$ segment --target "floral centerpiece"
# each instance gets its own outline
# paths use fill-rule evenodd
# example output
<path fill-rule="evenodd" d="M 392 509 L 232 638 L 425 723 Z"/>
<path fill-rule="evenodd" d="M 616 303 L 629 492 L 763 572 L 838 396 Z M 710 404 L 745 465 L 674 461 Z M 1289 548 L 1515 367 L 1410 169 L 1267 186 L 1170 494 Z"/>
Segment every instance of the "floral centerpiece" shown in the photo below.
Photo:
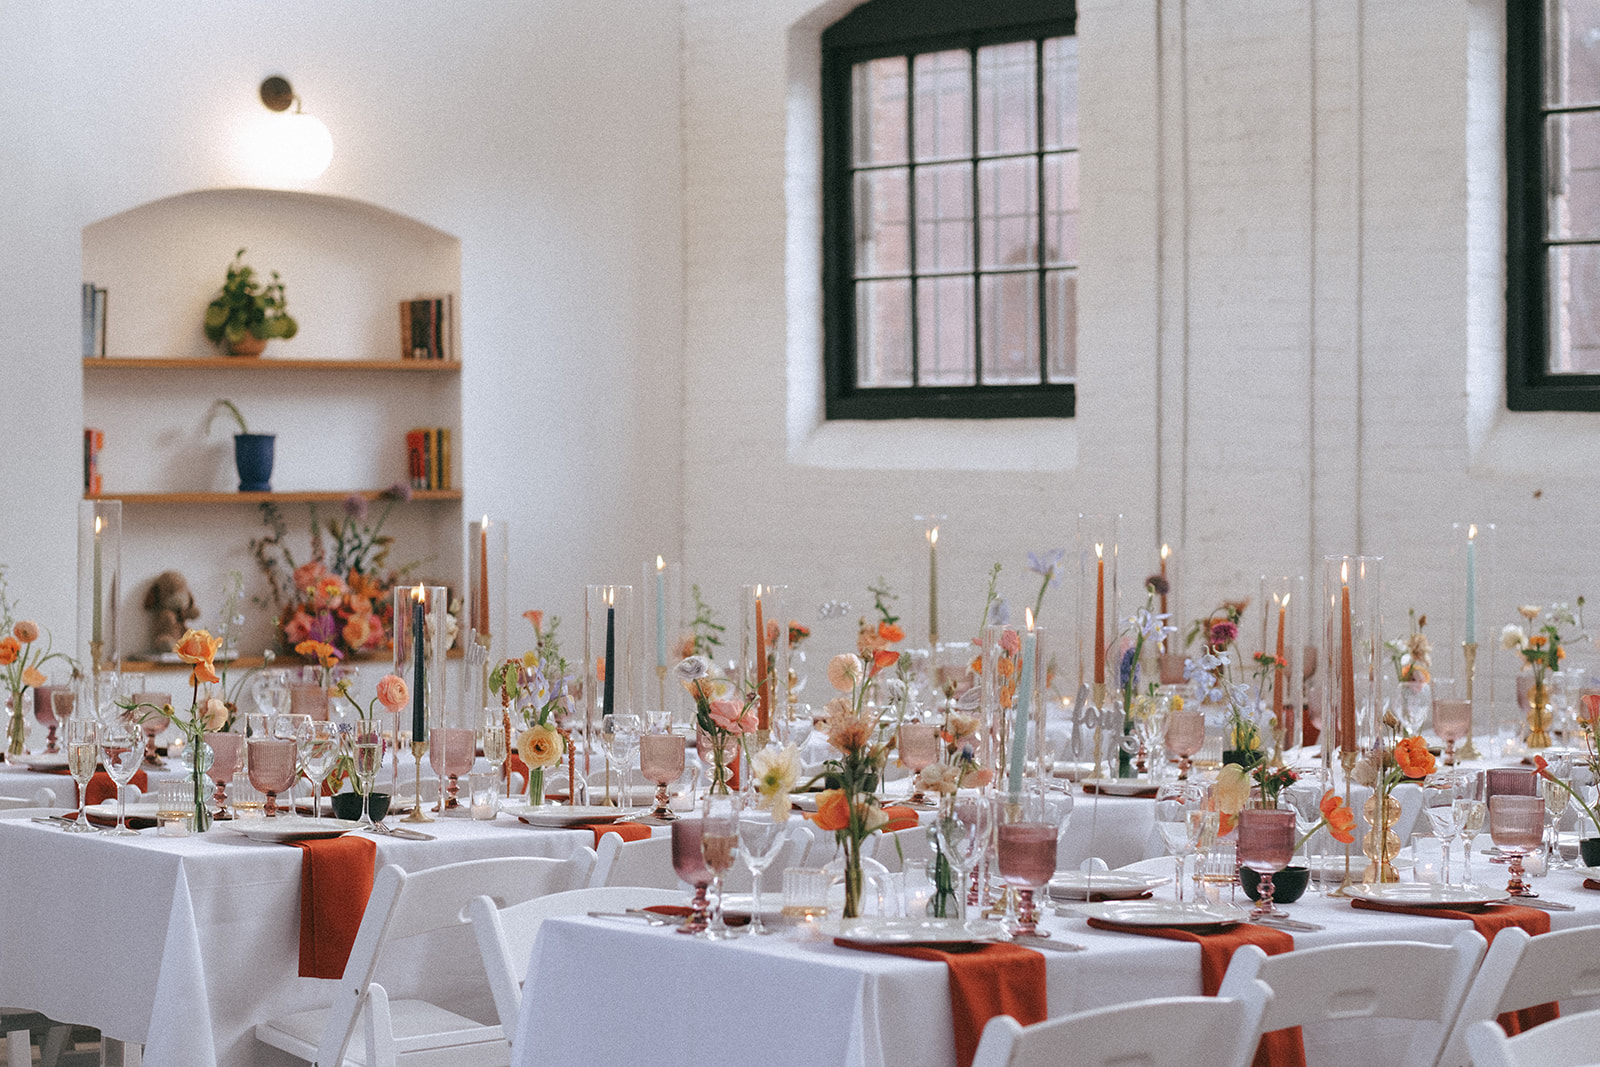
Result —
<path fill-rule="evenodd" d="M 205 732 L 223 729 L 231 717 L 227 703 L 221 696 L 209 695 L 201 699 L 201 684 L 214 685 L 222 681 L 213 663 L 222 641 L 205 630 L 190 629 L 184 633 L 174 650 L 181 661 L 190 665 L 191 702 L 187 712 L 179 712 L 170 704 L 162 706 L 146 703 L 118 704 L 141 720 L 160 717 L 166 719 L 181 732 L 193 757 L 191 761 L 194 825 L 196 832 L 203 832 L 210 827 L 211 815 L 207 803 L 210 791 L 206 779 L 208 760 L 203 757 Z"/>
<path fill-rule="evenodd" d="M 918 789 L 936 794 L 939 798 L 939 820 L 947 822 L 954 819 L 953 802 L 961 788 L 983 788 L 993 780 L 993 771 L 981 764 L 978 755 L 978 733 L 980 721 L 977 716 L 948 707 L 940 734 L 943 744 L 940 759 L 919 772 L 916 784 Z M 935 893 L 928 912 L 935 917 L 954 917 L 958 914 L 953 866 L 940 844 L 938 833 L 929 833 L 934 842 L 934 857 L 930 867 Z"/>
<path fill-rule="evenodd" d="M 1379 740 L 1370 753 L 1357 762 L 1351 777 L 1359 784 L 1372 786 L 1374 791 L 1364 806 L 1369 826 L 1373 828 L 1363 843 L 1363 851 L 1370 860 L 1362 878 L 1363 882 L 1392 882 L 1398 880 L 1392 862 L 1402 844 L 1392 828 L 1399 815 L 1399 804 L 1392 797 L 1393 788 L 1405 781 L 1420 781 L 1436 771 L 1436 761 L 1421 736 L 1403 736 L 1399 719 L 1390 711 L 1384 713 L 1379 730 Z"/>
<path fill-rule="evenodd" d="M 1237 624 L 1225 619 L 1213 621 L 1211 629 L 1212 641 L 1198 658 L 1186 658 L 1184 678 L 1192 684 L 1201 702 L 1225 703 L 1228 709 L 1224 740 L 1224 762 L 1250 768 L 1263 760 L 1261 729 L 1252 712 L 1251 688 L 1248 682 L 1232 679 L 1233 661 L 1230 646 L 1237 636 Z M 1253 675 L 1258 696 L 1274 671 L 1281 668 L 1283 661 L 1271 653 L 1259 653 L 1255 658 L 1257 668 Z"/>
<path fill-rule="evenodd" d="M 27 690 L 46 684 L 48 679 L 40 668 L 51 659 L 69 659 L 64 653 L 54 651 L 52 639 L 46 633 L 41 647 L 41 630 L 34 621 L 14 619 L 15 606 L 10 599 L 4 564 L 0 564 L 0 628 L 5 634 L 0 640 L 0 679 L 9 695 L 6 754 L 8 758 L 22 756 L 25 750 L 26 725 L 24 715 L 24 698 Z"/>
<path fill-rule="evenodd" d="M 285 649 L 310 639 L 336 647 L 345 658 L 377 654 L 389 647 L 392 629 L 390 589 L 405 579 L 417 562 L 390 569 L 387 564 L 394 538 L 382 530 L 396 503 L 410 500 L 411 488 L 399 481 L 382 495 L 383 507 L 375 521 L 367 522 L 369 504 L 365 496 L 354 493 L 343 502 L 343 516 L 322 522 L 313 504 L 310 525 L 310 559 L 298 563 L 287 543 L 287 526 L 274 503 L 261 504 L 262 519 L 270 532 L 250 541 L 250 548 L 269 585 L 269 597 L 257 597 L 258 604 L 274 611 Z"/>
<path fill-rule="evenodd" d="M 1140 715 L 1136 694 L 1139 684 L 1142 659 L 1147 641 L 1155 643 L 1151 647 L 1158 647 L 1167 635 L 1177 633 L 1176 628 L 1168 625 L 1169 614 L 1155 612 L 1156 598 L 1163 593 L 1167 581 L 1159 575 L 1152 575 L 1145 580 L 1146 602 L 1127 619 L 1123 632 L 1129 643 L 1119 662 L 1119 685 L 1123 698 L 1125 736 L 1135 733 L 1135 724 Z M 1137 754 L 1138 766 L 1142 768 L 1146 753 L 1141 745 Z M 1125 757 L 1118 765 L 1129 764 Z M 1156 688 L 1153 682 L 1151 688 L 1152 695 Z"/>
<path fill-rule="evenodd" d="M 567 696 L 565 675 L 558 675 L 552 684 L 539 660 L 540 650 L 534 650 L 517 659 L 510 659 L 498 665 L 490 675 L 491 688 L 500 694 L 503 707 L 515 707 L 520 729 L 516 735 L 515 752 L 527 768 L 527 802 L 531 807 L 544 803 L 543 790 L 546 770 L 559 766 L 569 750 L 567 737 L 560 727 L 559 713 L 565 709 Z M 574 780 L 570 795 L 576 804 L 577 790 Z"/>
<path fill-rule="evenodd" d="M 674 668 L 674 676 L 690 695 L 695 704 L 697 730 L 711 750 L 711 793 L 728 794 L 735 775 L 733 766 L 748 737 L 756 732 L 759 720 L 753 707 L 757 695 L 753 690 L 740 699 L 736 696 L 734 684 L 728 679 L 715 674 L 709 660 L 700 656 L 690 656 L 680 661 Z"/>
<path fill-rule="evenodd" d="M 1552 742 L 1550 731 L 1553 716 L 1549 708 L 1549 675 L 1561 669 L 1561 662 L 1566 656 L 1564 644 L 1584 637 L 1580 621 L 1584 598 L 1579 596 L 1577 614 L 1565 603 L 1553 604 L 1544 615 L 1544 621 L 1536 626 L 1542 613 L 1539 605 L 1522 605 L 1517 609 L 1527 626 L 1511 623 L 1501 631 L 1502 648 L 1516 652 L 1523 658 L 1523 667 L 1528 673 L 1518 679 L 1518 700 L 1524 707 L 1529 726 L 1527 745 L 1536 748 L 1548 747 Z"/>
<path fill-rule="evenodd" d="M 1410 625 L 1407 635 L 1385 642 L 1385 648 L 1389 656 L 1398 682 L 1403 683 L 1430 681 L 1431 645 L 1424 631 L 1427 620 L 1426 614 L 1419 616 L 1412 608 L 1408 613 Z"/>

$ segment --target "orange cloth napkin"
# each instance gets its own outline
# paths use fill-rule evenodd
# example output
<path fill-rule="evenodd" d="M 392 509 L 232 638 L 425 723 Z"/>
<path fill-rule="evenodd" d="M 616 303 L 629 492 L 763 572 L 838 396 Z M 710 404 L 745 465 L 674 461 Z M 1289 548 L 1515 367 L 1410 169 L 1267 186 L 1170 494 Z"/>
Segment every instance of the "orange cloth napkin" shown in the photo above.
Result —
<path fill-rule="evenodd" d="M 618 834 L 625 842 L 639 840 L 651 837 L 652 831 L 648 825 L 631 822 L 627 823 L 585 823 L 576 825 L 572 828 L 588 830 L 593 833 L 595 847 L 598 848 L 602 837 L 608 833 Z"/>
<path fill-rule="evenodd" d="M 1550 932 L 1550 914 L 1536 908 L 1514 905 L 1491 905 L 1480 911 L 1472 912 L 1448 909 L 1390 905 L 1353 898 L 1352 906 L 1359 909 L 1385 911 L 1442 918 L 1470 920 L 1479 934 L 1492 943 L 1498 931 L 1514 925 L 1535 936 Z M 1512 1036 L 1559 1017 L 1559 1004 L 1553 1002 L 1499 1015 L 1498 1021 L 1507 1034 Z"/>
<path fill-rule="evenodd" d="M 945 963 L 948 970 L 953 1033 L 958 1067 L 970 1067 L 987 1021 L 999 1015 L 1010 1015 L 1025 1027 L 1047 1019 L 1046 963 L 1042 954 L 1015 944 L 1001 943 L 940 948 L 870 943 L 835 937 L 835 944 L 843 947 Z"/>
<path fill-rule="evenodd" d="M 105 771 L 99 769 L 85 788 L 85 806 L 93 806 L 109 800 L 116 801 L 118 793 L 117 786 Z M 141 769 L 135 773 L 129 784 L 141 789 L 141 793 L 148 792 L 148 777 L 145 771 Z"/>
<path fill-rule="evenodd" d="M 1255 944 L 1269 955 L 1292 951 L 1294 944 L 1292 936 L 1283 931 L 1244 922 L 1215 932 L 1201 932 L 1184 928 L 1120 924 L 1092 918 L 1087 921 L 1094 928 L 1198 943 L 1201 949 L 1202 993 L 1208 996 L 1216 996 L 1235 950 L 1246 944 Z M 1255 1067 L 1304 1067 L 1305 1061 L 1301 1030 L 1299 1026 L 1268 1032 L 1262 1036 L 1253 1062 Z"/>
<path fill-rule="evenodd" d="M 364 836 L 349 835 L 341 837 L 288 842 L 303 850 L 301 881 L 299 961 L 299 976 L 319 978 L 341 978 L 375 880 L 376 842 Z"/>

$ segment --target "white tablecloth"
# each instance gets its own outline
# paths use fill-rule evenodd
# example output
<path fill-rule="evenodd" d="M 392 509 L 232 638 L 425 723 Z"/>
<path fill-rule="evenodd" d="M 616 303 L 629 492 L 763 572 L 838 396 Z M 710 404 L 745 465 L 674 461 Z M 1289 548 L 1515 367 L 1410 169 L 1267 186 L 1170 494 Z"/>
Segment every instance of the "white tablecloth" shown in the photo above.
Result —
<path fill-rule="evenodd" d="M 0 820 L 0 901 L 4 901 L 7 935 L 0 939 L 0 1003 L 99 1028 L 109 1037 L 146 1044 L 145 1062 L 155 1067 L 206 1067 L 288 1063 L 253 1038 L 255 1022 L 329 1003 L 331 980 L 298 978 L 300 849 L 259 843 L 221 828 L 186 838 L 161 838 L 148 831 L 133 839 L 69 833 L 25 820 Z M 451 818 L 423 828 L 439 840 L 422 842 L 376 837 L 378 867 L 395 862 L 410 871 L 494 855 L 565 857 L 594 841 L 589 831 L 537 830 L 504 815 L 491 823 Z M 423 976 L 430 991 L 483 985 L 482 968 L 469 930 L 463 927 L 447 951 L 429 951 Z M 492 1002 L 473 1001 L 476 1017 L 493 1022 Z M 473 981 L 454 982 L 454 975 L 476 975 Z"/>

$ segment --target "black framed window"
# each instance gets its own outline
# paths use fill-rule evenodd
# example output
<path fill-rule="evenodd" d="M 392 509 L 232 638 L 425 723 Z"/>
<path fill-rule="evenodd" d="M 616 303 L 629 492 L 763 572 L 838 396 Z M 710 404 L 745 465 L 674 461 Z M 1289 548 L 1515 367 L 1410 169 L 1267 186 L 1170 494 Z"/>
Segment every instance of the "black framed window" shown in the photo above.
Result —
<path fill-rule="evenodd" d="M 1511 410 L 1600 410 L 1600 0 L 1508 0 L 1506 144 L 1508 185 L 1507 404 Z"/>
<path fill-rule="evenodd" d="M 1074 415 L 1078 254 L 1078 147 L 1076 6 L 1068 0 L 868 0 L 823 33 L 824 248 L 827 414 L 829 419 L 1063 417 Z"/>

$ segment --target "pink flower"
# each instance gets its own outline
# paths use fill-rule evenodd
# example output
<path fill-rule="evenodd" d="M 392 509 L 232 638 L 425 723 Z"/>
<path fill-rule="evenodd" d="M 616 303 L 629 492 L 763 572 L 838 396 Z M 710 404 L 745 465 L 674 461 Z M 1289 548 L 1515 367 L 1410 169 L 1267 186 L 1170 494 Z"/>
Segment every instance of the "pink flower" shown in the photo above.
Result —
<path fill-rule="evenodd" d="M 22 644 L 27 644 L 37 640 L 40 631 L 36 623 L 28 620 L 19 620 L 13 628 L 13 634 Z"/>
<path fill-rule="evenodd" d="M 1002 650 L 1009 655 L 1018 655 L 1021 650 L 1021 638 L 1017 631 L 1007 628 L 1000 634 L 1000 645 Z"/>
<path fill-rule="evenodd" d="M 758 719 L 753 709 L 736 700 L 716 700 L 709 703 L 711 719 L 717 726 L 731 734 L 740 735 L 754 732 L 758 726 Z"/>
<path fill-rule="evenodd" d="M 406 705 L 409 699 L 409 690 L 406 681 L 397 675 L 389 673 L 379 680 L 377 687 L 377 699 L 387 708 L 392 711 L 398 710 Z"/>
<path fill-rule="evenodd" d="M 298 590 L 309 590 L 323 578 L 329 575 L 327 568 L 320 560 L 312 560 L 294 569 L 293 576 L 294 587 Z"/>
<path fill-rule="evenodd" d="M 298 611 L 284 624 L 284 632 L 287 642 L 293 645 L 308 639 L 310 635 L 313 619 L 304 612 Z"/>

